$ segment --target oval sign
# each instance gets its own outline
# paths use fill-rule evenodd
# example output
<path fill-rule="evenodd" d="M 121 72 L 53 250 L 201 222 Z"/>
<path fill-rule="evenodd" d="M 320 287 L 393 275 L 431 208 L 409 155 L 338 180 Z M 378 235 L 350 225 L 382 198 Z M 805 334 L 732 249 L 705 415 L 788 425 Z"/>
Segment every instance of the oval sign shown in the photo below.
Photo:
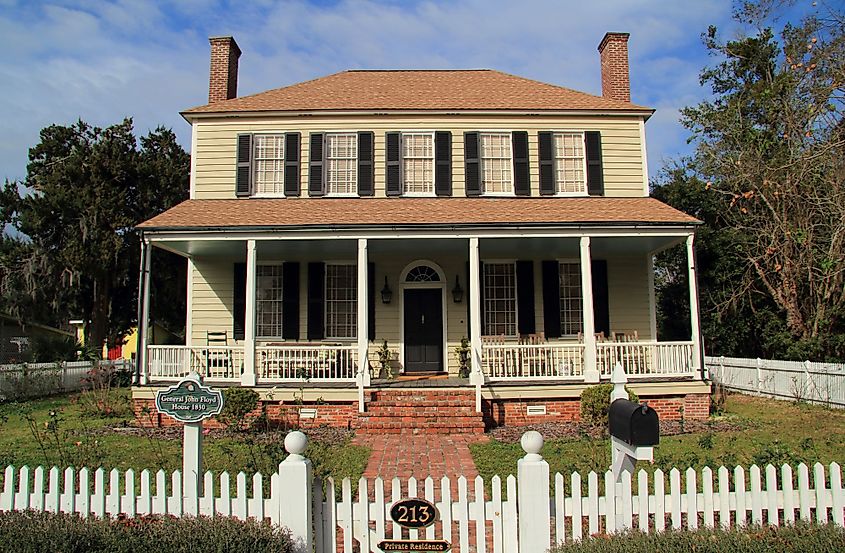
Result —
<path fill-rule="evenodd" d="M 436 520 L 438 516 L 438 511 L 434 504 L 426 500 L 418 498 L 406 498 L 398 501 L 391 506 L 390 513 L 392 520 L 401 526 L 413 529 L 425 528 L 433 524 Z"/>

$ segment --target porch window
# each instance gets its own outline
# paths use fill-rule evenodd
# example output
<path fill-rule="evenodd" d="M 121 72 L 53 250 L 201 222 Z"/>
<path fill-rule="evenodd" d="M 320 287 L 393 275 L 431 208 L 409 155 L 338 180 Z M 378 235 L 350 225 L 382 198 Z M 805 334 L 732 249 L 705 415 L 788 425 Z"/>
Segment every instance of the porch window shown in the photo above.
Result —
<path fill-rule="evenodd" d="M 330 195 L 357 195 L 357 177 L 358 137 L 356 133 L 331 133 L 326 135 L 326 193 Z"/>
<path fill-rule="evenodd" d="M 512 142 L 510 133 L 481 133 L 480 136 L 482 193 L 489 195 L 508 195 L 513 193 L 513 179 Z"/>
<path fill-rule="evenodd" d="M 434 144 L 433 133 L 402 133 L 402 159 L 403 195 L 430 195 L 434 193 Z"/>
<path fill-rule="evenodd" d="M 253 135 L 253 145 L 254 189 L 256 194 L 279 195 L 284 194 L 284 135 L 257 135 Z"/>
<path fill-rule="evenodd" d="M 357 267 L 353 264 L 326 264 L 325 322 L 326 321 L 325 337 L 342 339 L 349 338 L 355 338 L 357 334 Z"/>
<path fill-rule="evenodd" d="M 583 331 L 583 301 L 581 287 L 580 263 L 575 262 L 559 262 L 560 297 L 560 308 L 561 336 L 576 335 Z"/>
<path fill-rule="evenodd" d="M 272 265 L 257 265 L 256 270 L 256 336 L 260 338 L 282 338 L 283 279 L 283 267 L 280 263 Z"/>
<path fill-rule="evenodd" d="M 553 134 L 555 178 L 555 190 L 558 195 L 579 195 L 586 194 L 586 164 L 584 136 L 583 132 L 561 132 Z"/>
<path fill-rule="evenodd" d="M 516 313 L 516 279 L 514 263 L 484 263 L 483 267 L 484 295 L 484 335 L 502 335 L 517 336 Z"/>

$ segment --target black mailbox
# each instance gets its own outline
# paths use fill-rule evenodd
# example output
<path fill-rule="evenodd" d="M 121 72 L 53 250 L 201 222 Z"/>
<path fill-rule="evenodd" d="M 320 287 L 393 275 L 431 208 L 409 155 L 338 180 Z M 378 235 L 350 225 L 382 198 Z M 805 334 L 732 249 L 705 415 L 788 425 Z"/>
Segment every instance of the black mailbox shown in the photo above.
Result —
<path fill-rule="evenodd" d="M 609 429 L 611 435 L 633 446 L 654 446 L 659 444 L 659 419 L 656 411 L 645 404 L 640 404 L 624 399 L 618 399 L 611 404 L 609 412 Z"/>

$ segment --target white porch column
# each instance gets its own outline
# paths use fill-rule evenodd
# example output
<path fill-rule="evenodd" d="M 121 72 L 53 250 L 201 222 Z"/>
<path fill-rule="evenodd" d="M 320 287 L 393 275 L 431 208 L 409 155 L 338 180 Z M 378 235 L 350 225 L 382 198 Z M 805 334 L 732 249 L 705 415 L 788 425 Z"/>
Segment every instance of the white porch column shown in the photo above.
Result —
<path fill-rule="evenodd" d="M 141 370 L 140 379 L 140 384 L 145 385 L 149 384 L 150 378 L 149 376 L 150 372 L 148 364 L 149 360 L 148 350 L 149 340 L 150 280 L 150 274 L 152 251 L 152 244 L 146 239 L 142 248 L 145 254 L 142 259 L 141 282 L 141 304 L 139 326 L 139 334 L 137 348 Z"/>
<path fill-rule="evenodd" d="M 363 412 L 363 388 L 370 385 L 370 379 L 368 357 L 368 329 L 369 325 L 368 292 L 368 244 L 367 239 L 358 239 L 357 276 L 357 334 L 358 356 L 358 372 L 357 379 L 359 387 L 359 408 Z"/>
<path fill-rule="evenodd" d="M 693 344 L 691 367 L 694 371 L 698 372 L 702 379 L 705 377 L 701 370 L 702 348 L 701 344 L 699 312 L 697 283 L 694 250 L 694 235 L 689 235 L 686 240 L 689 290 L 690 302 L 691 339 Z"/>
<path fill-rule="evenodd" d="M 481 284 L 480 273 L 479 238 L 469 238 L 469 278 L 470 324 L 471 365 L 470 382 L 475 385 L 484 383 L 484 374 L 482 368 L 482 343 L 481 339 L 483 322 L 481 318 L 481 293 L 480 288 Z"/>
<path fill-rule="evenodd" d="M 600 373 L 597 363 L 592 281 L 591 260 L 591 238 L 583 235 L 580 239 L 580 259 L 582 298 L 583 329 L 584 343 L 584 382 L 600 382 Z"/>
<path fill-rule="evenodd" d="M 255 386 L 256 382 L 255 345 L 256 289 L 256 279 L 257 265 L 256 240 L 248 240 L 247 245 L 245 310 L 244 339 L 244 363 L 241 381 L 241 386 Z"/>

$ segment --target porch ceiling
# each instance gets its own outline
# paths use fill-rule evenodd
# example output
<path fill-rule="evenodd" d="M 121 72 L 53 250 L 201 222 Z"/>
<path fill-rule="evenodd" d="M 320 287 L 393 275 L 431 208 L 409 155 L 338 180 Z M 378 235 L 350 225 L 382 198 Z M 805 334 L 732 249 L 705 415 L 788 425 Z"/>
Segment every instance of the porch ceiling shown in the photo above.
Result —
<path fill-rule="evenodd" d="M 551 238 L 547 237 L 523 237 L 519 238 L 480 238 L 479 243 L 481 257 L 579 257 L 579 237 Z M 258 240 L 256 246 L 259 259 L 355 259 L 358 242 L 354 239 L 335 239 L 331 240 Z M 371 256 L 387 255 L 413 251 L 418 258 L 435 258 L 439 255 L 459 256 L 468 254 L 468 244 L 465 238 L 392 239 L 369 239 L 368 248 Z M 683 242 L 683 236 L 638 236 L 595 237 L 590 244 L 593 257 L 637 256 L 664 249 Z M 228 239 L 153 241 L 154 245 L 187 257 L 195 257 L 243 260 L 246 256 L 246 240 Z"/>

